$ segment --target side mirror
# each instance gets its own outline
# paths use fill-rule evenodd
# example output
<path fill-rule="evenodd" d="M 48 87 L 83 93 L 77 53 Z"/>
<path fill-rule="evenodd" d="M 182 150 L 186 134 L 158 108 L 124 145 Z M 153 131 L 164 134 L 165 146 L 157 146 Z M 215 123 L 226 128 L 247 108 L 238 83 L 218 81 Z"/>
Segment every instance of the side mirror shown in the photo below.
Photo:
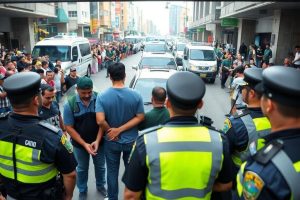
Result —
<path fill-rule="evenodd" d="M 185 54 L 184 56 L 184 60 L 187 60 L 187 56 Z"/>
<path fill-rule="evenodd" d="M 183 71 L 183 66 L 178 66 L 178 71 Z"/>
<path fill-rule="evenodd" d="M 137 70 L 137 66 L 132 66 L 132 69 Z"/>

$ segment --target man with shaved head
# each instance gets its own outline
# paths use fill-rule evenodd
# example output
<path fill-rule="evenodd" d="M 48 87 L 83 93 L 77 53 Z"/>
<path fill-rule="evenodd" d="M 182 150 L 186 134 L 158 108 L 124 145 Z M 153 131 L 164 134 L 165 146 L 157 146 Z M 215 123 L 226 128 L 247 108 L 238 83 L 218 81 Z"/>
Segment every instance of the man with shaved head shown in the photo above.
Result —
<path fill-rule="evenodd" d="M 162 87 L 154 87 L 152 91 L 152 95 L 151 102 L 154 108 L 145 114 L 145 119 L 139 126 L 139 130 L 143 130 L 144 129 L 162 124 L 169 120 L 170 116 L 168 111 L 165 106 L 166 94 L 166 90 Z"/>

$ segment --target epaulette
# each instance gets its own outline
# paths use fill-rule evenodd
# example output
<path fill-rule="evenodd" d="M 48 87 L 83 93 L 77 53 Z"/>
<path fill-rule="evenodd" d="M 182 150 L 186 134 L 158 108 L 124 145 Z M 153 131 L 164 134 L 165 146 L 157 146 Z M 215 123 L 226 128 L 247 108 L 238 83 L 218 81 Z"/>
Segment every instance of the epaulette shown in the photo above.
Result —
<path fill-rule="evenodd" d="M 143 130 L 139 132 L 139 136 L 141 136 L 141 135 L 149 133 L 157 130 L 162 128 L 164 126 L 160 125 L 156 125 L 158 126 L 154 126 Z"/>
<path fill-rule="evenodd" d="M 6 113 L 1 113 L 0 116 L 0 120 L 3 119 L 7 119 L 7 118 L 10 113 L 11 112 L 4 112 Z"/>
<path fill-rule="evenodd" d="M 281 140 L 274 140 L 264 147 L 253 156 L 254 160 L 261 164 L 265 165 L 266 164 L 282 149 L 283 145 L 283 141 Z"/>
<path fill-rule="evenodd" d="M 236 119 L 244 116 L 250 114 L 250 111 L 246 108 L 247 109 L 236 110 L 236 112 L 237 113 L 233 114 L 234 119 Z"/>
<path fill-rule="evenodd" d="M 53 131 L 51 132 L 59 133 L 60 131 L 61 130 L 56 127 L 43 120 L 44 121 L 40 121 L 38 124 L 43 127 L 48 129 L 49 130 Z"/>
<path fill-rule="evenodd" d="M 247 107 L 247 105 L 239 104 L 240 105 L 236 105 L 236 109 L 239 110 L 246 109 Z"/>

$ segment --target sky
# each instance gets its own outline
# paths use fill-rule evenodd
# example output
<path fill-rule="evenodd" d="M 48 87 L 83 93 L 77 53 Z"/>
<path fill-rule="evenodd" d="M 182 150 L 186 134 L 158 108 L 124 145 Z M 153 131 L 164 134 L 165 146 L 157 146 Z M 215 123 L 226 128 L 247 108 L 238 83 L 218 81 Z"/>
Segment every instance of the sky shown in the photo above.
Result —
<path fill-rule="evenodd" d="M 160 31 L 162 35 L 168 34 L 169 32 L 169 11 L 170 10 L 166 9 L 166 1 L 144 1 L 137 2 L 137 1 L 133 3 L 144 11 L 143 12 L 144 16 L 148 19 L 152 19 L 154 23 Z M 179 5 L 184 6 L 182 5 L 186 5 L 182 2 L 175 2 L 169 1 L 170 4 Z"/>

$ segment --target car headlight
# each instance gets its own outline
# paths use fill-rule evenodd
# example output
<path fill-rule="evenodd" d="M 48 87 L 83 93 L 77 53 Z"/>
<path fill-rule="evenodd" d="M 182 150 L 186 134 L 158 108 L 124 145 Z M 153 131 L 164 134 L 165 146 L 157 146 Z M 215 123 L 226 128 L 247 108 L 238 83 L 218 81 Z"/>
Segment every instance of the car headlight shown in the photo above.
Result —
<path fill-rule="evenodd" d="M 197 67 L 193 65 L 190 65 L 190 69 L 193 70 L 197 70 Z"/>
<path fill-rule="evenodd" d="M 215 65 L 213 66 L 212 67 L 211 65 L 210 70 L 214 72 L 217 71 L 217 66 Z"/>

